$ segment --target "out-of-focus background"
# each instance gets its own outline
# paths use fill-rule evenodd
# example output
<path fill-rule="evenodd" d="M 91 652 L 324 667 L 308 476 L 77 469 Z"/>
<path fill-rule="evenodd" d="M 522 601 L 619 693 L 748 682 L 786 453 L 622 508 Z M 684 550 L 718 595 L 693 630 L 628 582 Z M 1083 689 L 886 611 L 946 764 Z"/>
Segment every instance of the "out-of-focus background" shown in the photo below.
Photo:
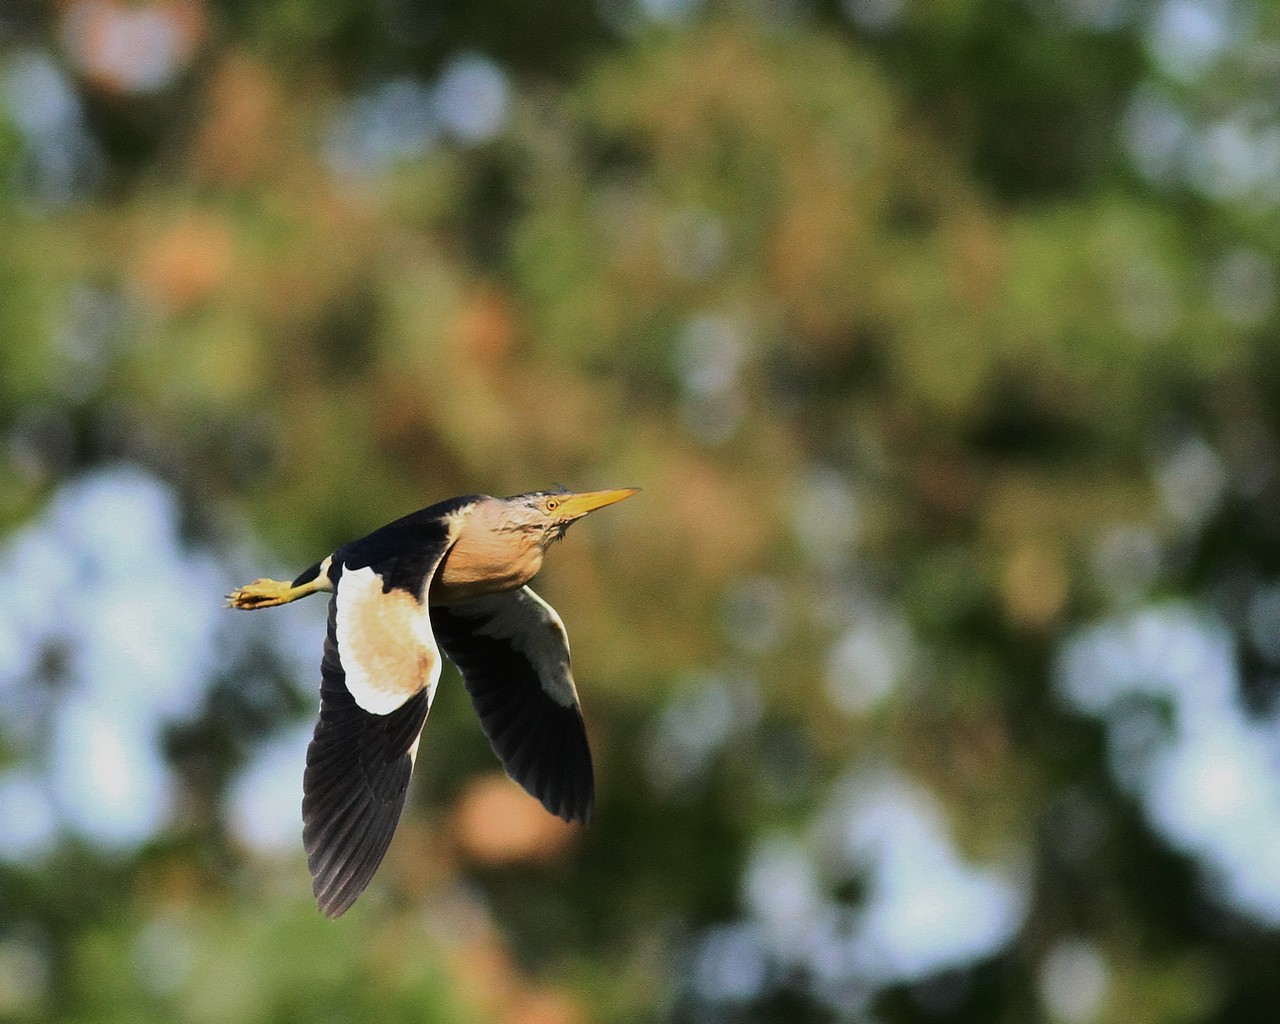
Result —
<path fill-rule="evenodd" d="M 85 1022 L 867 1022 L 1236 1023 L 1280 1018 L 1280 344 L 1276 251 L 1280 223 L 1280 13 L 1243 0 L 496 0 L 6 0 L 0 7 L 0 1020 Z M 538 587 L 567 620 L 598 770 L 598 819 L 585 832 L 560 825 L 501 775 L 451 668 L 429 722 L 405 819 L 380 875 L 349 915 L 334 923 L 315 912 L 299 843 L 301 763 L 316 704 L 323 598 L 252 616 L 222 609 L 225 591 L 260 574 L 289 577 L 336 546 L 412 509 L 460 492 L 510 493 L 560 483 L 579 489 L 640 485 L 644 493 L 577 526 L 551 556 Z"/>

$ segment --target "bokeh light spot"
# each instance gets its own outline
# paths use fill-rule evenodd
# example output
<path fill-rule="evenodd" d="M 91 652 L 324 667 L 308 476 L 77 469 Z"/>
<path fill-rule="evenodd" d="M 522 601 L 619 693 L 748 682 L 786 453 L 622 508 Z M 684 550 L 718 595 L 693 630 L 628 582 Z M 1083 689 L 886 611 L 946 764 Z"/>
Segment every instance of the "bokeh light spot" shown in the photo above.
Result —
<path fill-rule="evenodd" d="M 479 54 L 465 53 L 451 59 L 443 70 L 435 90 L 435 100 L 443 125 L 462 142 L 472 144 L 487 142 L 499 134 L 506 123 L 510 103 L 509 88 L 506 74 L 495 62 Z"/>
<path fill-rule="evenodd" d="M 1096 946 L 1084 940 L 1062 940 L 1051 947 L 1041 964 L 1039 974 L 1040 999 L 1051 1020 L 1059 1024 L 1091 1024 L 1103 1015 L 1109 988 L 1109 971 L 1105 960 Z"/>

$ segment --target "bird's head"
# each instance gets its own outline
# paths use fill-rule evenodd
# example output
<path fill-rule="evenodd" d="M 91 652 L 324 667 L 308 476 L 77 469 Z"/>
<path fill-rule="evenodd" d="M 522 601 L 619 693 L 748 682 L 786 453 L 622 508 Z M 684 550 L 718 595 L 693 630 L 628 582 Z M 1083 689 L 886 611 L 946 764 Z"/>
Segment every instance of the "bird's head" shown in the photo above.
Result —
<path fill-rule="evenodd" d="M 563 489 L 529 492 L 504 499 L 508 506 L 512 525 L 533 535 L 544 549 L 562 536 L 571 524 L 594 510 L 616 503 L 636 493 L 638 488 L 617 489 L 574 493 Z"/>

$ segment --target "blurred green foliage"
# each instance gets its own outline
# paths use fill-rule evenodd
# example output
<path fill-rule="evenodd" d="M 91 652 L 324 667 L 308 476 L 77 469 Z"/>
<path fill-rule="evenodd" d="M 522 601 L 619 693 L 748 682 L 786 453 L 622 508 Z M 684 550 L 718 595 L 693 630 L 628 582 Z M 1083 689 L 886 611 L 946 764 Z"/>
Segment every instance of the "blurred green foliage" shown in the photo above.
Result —
<path fill-rule="evenodd" d="M 1130 130 L 1141 97 L 1163 96 L 1189 123 L 1260 100 L 1255 59 L 1272 26 L 1261 13 L 1209 69 L 1181 78 L 1159 64 L 1160 6 L 1021 3 L 710 4 L 663 22 L 687 5 L 155 1 L 96 5 L 99 18 L 160 9 L 181 26 L 174 66 L 142 89 L 67 26 L 93 4 L 15 5 L 0 26 L 0 351 L 0 531 L 19 531 L 69 479 L 120 460 L 145 467 L 180 495 L 185 539 L 244 567 L 247 546 L 297 568 L 403 512 L 458 492 L 641 485 L 642 496 L 573 530 L 538 587 L 568 622 L 598 769 L 599 819 L 580 836 L 548 832 L 549 853 L 489 862 L 468 837 L 471 785 L 495 768 L 453 675 L 446 676 L 401 834 L 367 896 L 336 924 L 313 913 L 301 855 L 277 859 L 248 850 L 229 833 L 224 795 L 259 739 L 306 721 L 311 705 L 286 698 L 288 669 L 264 650 L 215 681 L 196 719 L 171 725 L 168 746 L 185 801 L 169 829 L 126 854 L 67 839 L 45 858 L 0 868 L 0 1016 L 5 1019 L 259 1021 L 414 1020 L 557 1024 L 592 1021 L 1237 1021 L 1275 1018 L 1277 935 L 1215 894 L 1209 870 L 1159 831 L 1111 769 L 1105 725 L 1068 707 L 1053 682 L 1061 645 L 1088 622 L 1153 599 L 1184 598 L 1220 617 L 1239 640 L 1242 699 L 1265 717 L 1280 675 L 1248 646 L 1241 591 L 1280 572 L 1273 202 L 1201 171 L 1145 173 Z M 766 839 L 808 836 L 842 780 L 889 765 L 934 795 L 967 862 L 1014 865 L 1026 902 L 1015 936 L 972 961 L 832 1000 L 799 968 L 774 964 L 763 988 L 718 1004 L 696 986 L 701 936 L 745 915 L 744 870 Z M 501 129 L 477 140 L 446 126 L 407 150 L 402 132 L 362 151 L 360 104 L 386 82 L 429 82 L 466 52 L 483 54 L 505 88 Z M 697 766 L 661 779 L 662 724 L 695 711 L 708 678 L 743 684 L 738 724 Z M 842 637 L 863 622 L 913 651 L 879 699 L 842 698 Z M 1064 938 L 1101 952 L 1107 989 L 1092 1010 L 1046 1009 L 1046 963 Z M 41 126 L 15 72 L 35 55 L 62 78 L 80 113 Z M 1156 567 L 1129 580 L 1100 542 L 1121 529 L 1150 540 Z M 1191 441 L 1203 444 L 1223 476 L 1216 488 L 1161 468 Z M 824 878 L 834 904 L 858 908 L 869 879 Z M 45 761 L 10 737 L 6 764 Z"/>

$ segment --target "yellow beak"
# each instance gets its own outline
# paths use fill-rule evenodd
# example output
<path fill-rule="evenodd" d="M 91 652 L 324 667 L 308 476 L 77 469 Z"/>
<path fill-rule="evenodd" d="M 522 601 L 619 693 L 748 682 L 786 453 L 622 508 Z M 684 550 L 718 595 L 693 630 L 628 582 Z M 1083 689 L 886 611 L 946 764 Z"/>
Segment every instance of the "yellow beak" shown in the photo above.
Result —
<path fill-rule="evenodd" d="M 561 498 L 557 512 L 559 517 L 568 520 L 580 518 L 590 512 L 625 499 L 638 492 L 639 488 L 624 488 L 571 494 Z"/>

